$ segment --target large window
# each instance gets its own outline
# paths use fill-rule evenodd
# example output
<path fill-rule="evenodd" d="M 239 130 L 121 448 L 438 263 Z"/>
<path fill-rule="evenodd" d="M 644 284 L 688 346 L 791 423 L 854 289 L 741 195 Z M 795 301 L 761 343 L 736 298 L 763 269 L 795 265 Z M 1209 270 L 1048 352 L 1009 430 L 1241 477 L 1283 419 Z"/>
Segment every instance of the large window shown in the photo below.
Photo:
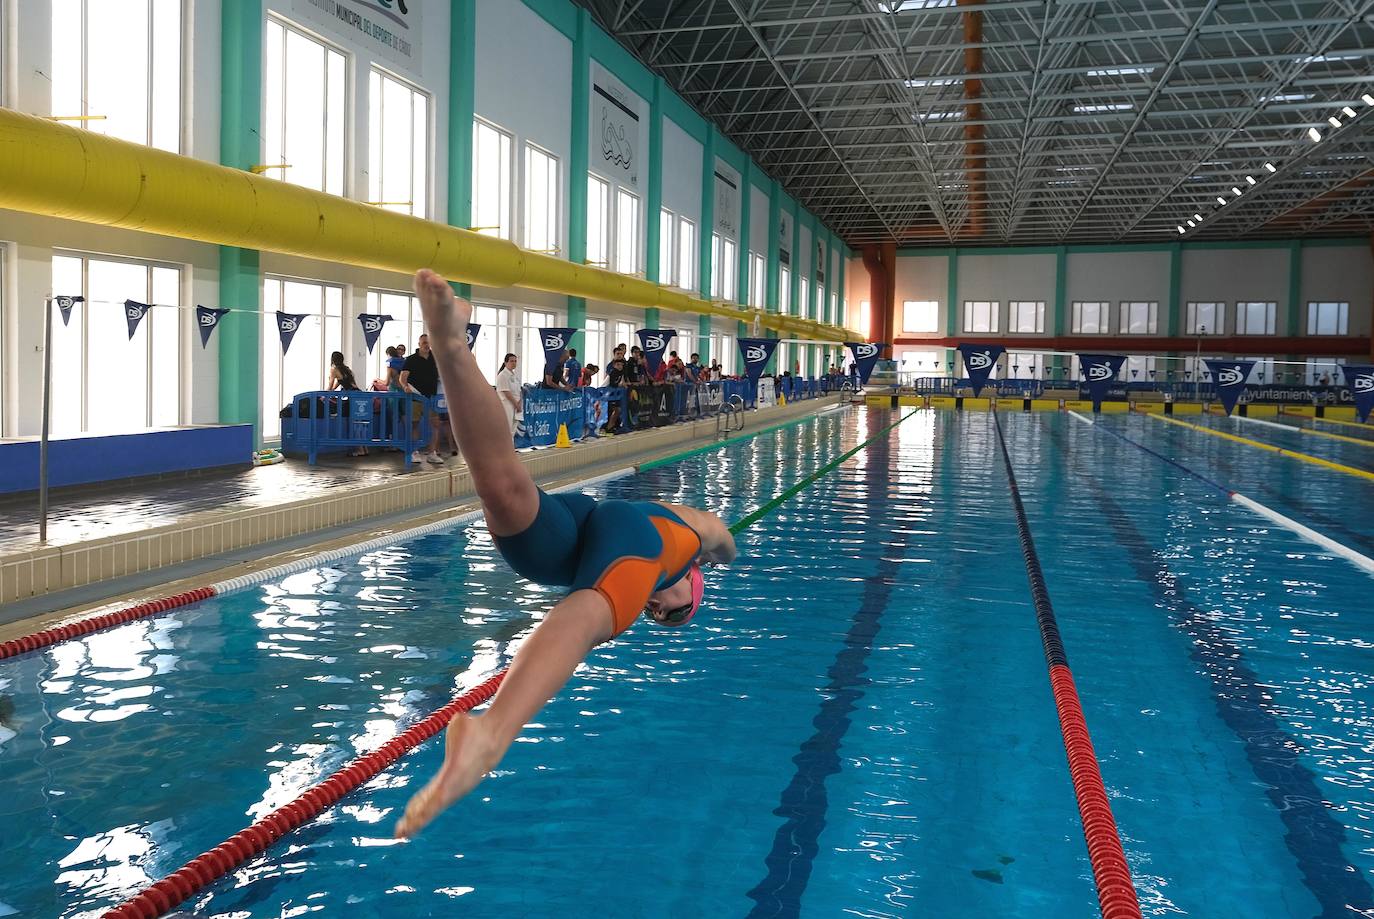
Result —
<path fill-rule="evenodd" d="M 580 362 L 584 367 L 593 363 L 604 370 L 610 355 L 610 348 L 607 344 L 608 330 L 608 321 L 603 319 L 587 318 L 583 337 L 584 341 L 583 353 L 579 354 Z"/>
<path fill-rule="evenodd" d="M 1012 379 L 1046 379 L 1049 367 L 1049 355 L 1042 352 L 1010 350 L 1007 353 L 1007 363 Z"/>
<path fill-rule="evenodd" d="M 1000 301 L 964 301 L 963 332 L 994 333 L 999 332 Z"/>
<path fill-rule="evenodd" d="M 1349 304 L 1345 302 L 1308 302 L 1308 335 L 1348 335 L 1348 322 Z"/>
<path fill-rule="evenodd" d="M 523 383 L 540 383 L 543 379 L 545 360 L 541 330 L 555 324 L 555 313 L 530 310 L 523 310 L 522 340 L 519 355 L 520 370 L 518 374 Z"/>
<path fill-rule="evenodd" d="M 261 410 L 264 438 L 280 437 L 279 410 L 298 393 L 324 389 L 327 382 L 330 353 L 342 350 L 342 319 L 343 287 L 321 283 L 268 277 L 264 280 L 261 338 L 262 359 Z M 282 353 L 276 315 L 278 311 L 303 315 L 286 355 Z M 409 341 L 408 350 L 415 344 Z"/>
<path fill-rule="evenodd" d="M 481 325 L 473 350 L 474 356 L 487 381 L 494 385 L 497 374 L 501 368 L 504 355 L 509 352 L 509 309 L 505 307 L 475 304 L 472 321 Z M 516 366 L 516 377 L 523 381 L 529 381 L 526 366 Z M 534 367 L 536 376 L 533 382 L 539 382 L 541 367 Z"/>
<path fill-rule="evenodd" d="M 666 286 L 676 286 L 676 275 L 677 251 L 674 241 L 676 222 L 675 214 L 667 209 L 661 209 L 659 217 L 659 250 L 657 254 L 659 267 L 659 283 Z"/>
<path fill-rule="evenodd" d="M 79 119 L 70 123 L 110 136 L 179 153 L 182 118 L 181 90 L 182 4 L 176 0 L 52 0 L 52 115 L 61 119 Z"/>
<path fill-rule="evenodd" d="M 613 351 L 616 346 L 625 345 L 627 354 L 631 348 L 639 343 L 635 333 L 636 329 L 634 322 L 616 321 L 614 325 L 614 331 L 609 351 Z M 603 372 L 605 367 L 603 364 Z"/>
<path fill-rule="evenodd" d="M 695 223 L 683 216 L 678 223 L 678 269 L 677 286 L 683 289 L 695 290 L 696 286 L 698 253 Z"/>
<path fill-rule="evenodd" d="M 857 316 L 857 330 L 865 339 L 870 333 L 870 300 L 860 300 Z M 933 332 L 938 330 L 935 324 L 938 320 L 938 303 L 931 301 L 922 301 L 934 305 L 933 315 L 936 317 L 928 322 L 931 327 L 927 330 Z M 919 301 L 904 301 L 904 331 L 918 331 L 907 327 L 909 321 L 906 317 L 905 304 Z"/>
<path fill-rule="evenodd" d="M 810 314 L 810 297 L 811 289 L 809 279 L 804 276 L 799 278 L 799 299 L 797 316 L 809 318 Z"/>
<path fill-rule="evenodd" d="M 766 261 L 763 255 L 750 251 L 749 256 L 749 290 L 748 305 L 760 309 L 764 307 L 766 296 Z"/>
<path fill-rule="evenodd" d="M 1072 303 L 1071 318 L 1071 331 L 1075 334 L 1106 334 L 1108 331 L 1110 304 L 1105 302 L 1091 301 L 1076 301 Z"/>
<path fill-rule="evenodd" d="M 586 261 L 589 264 L 609 269 L 610 241 L 610 184 L 594 175 L 588 174 L 588 189 Z"/>
<path fill-rule="evenodd" d="M 1240 335 L 1272 335 L 1276 333 L 1276 302 L 1236 302 L 1235 321 L 1235 334 Z"/>
<path fill-rule="evenodd" d="M 791 309 L 791 275 L 789 266 L 781 265 L 779 271 L 778 312 L 782 314 L 789 314 Z"/>
<path fill-rule="evenodd" d="M 937 301 L 903 301 L 903 332 L 927 334 L 938 332 L 938 319 L 939 305 Z M 868 335 L 869 301 L 860 301 L 860 333 Z"/>
<path fill-rule="evenodd" d="M 1344 384 L 1344 376 L 1339 367 L 1347 362 L 1344 358 L 1307 358 L 1305 370 L 1305 385 L 1314 386 L 1339 386 Z"/>
<path fill-rule="evenodd" d="M 735 241 L 714 232 L 712 236 L 711 279 L 711 297 L 728 301 L 734 301 L 738 270 L 735 254 L 736 250 Z"/>
<path fill-rule="evenodd" d="M 684 363 L 690 359 L 690 355 L 698 350 L 696 344 L 696 330 L 686 328 L 678 328 L 674 341 L 670 344 L 670 351 L 675 350 Z"/>
<path fill-rule="evenodd" d="M 1044 332 L 1045 301 L 1010 301 L 1009 306 L 1009 314 L 1008 329 L 1009 333 L 1026 334 L 1040 334 Z"/>
<path fill-rule="evenodd" d="M 1158 302 L 1121 301 L 1120 306 L 1120 319 L 1118 333 L 1124 335 L 1152 335 L 1158 332 Z"/>
<path fill-rule="evenodd" d="M 385 73 L 375 69 L 370 73 L 369 86 L 370 153 L 369 158 L 369 202 L 390 210 L 425 218 L 429 217 L 429 184 L 428 95 Z"/>
<path fill-rule="evenodd" d="M 298 185 L 336 195 L 345 194 L 346 156 L 345 132 L 347 87 L 346 60 L 340 51 L 278 20 L 268 19 L 264 49 L 264 173 Z"/>
<path fill-rule="evenodd" d="M 559 224 L 560 188 L 559 160 L 552 154 L 533 144 L 527 143 L 525 149 L 524 220 L 524 245 L 527 249 L 548 254 L 560 253 Z"/>
<path fill-rule="evenodd" d="M 366 313 L 374 315 L 388 315 L 393 318 L 383 326 L 380 336 L 372 352 L 368 357 L 368 374 L 366 380 L 362 374 L 355 374 L 361 387 L 376 379 L 386 380 L 388 376 L 386 348 L 400 343 L 405 345 L 408 354 L 415 350 L 419 336 L 424 331 L 423 322 L 418 300 L 414 295 L 400 292 L 368 290 L 366 300 Z"/>
<path fill-rule="evenodd" d="M 55 295 L 83 296 L 86 302 L 75 305 L 65 327 L 55 311 L 53 315 L 51 425 L 53 435 L 124 433 L 181 424 L 181 363 L 182 359 L 181 270 L 176 267 L 57 254 L 52 259 L 52 290 Z M 130 340 L 124 306 L 126 299 L 152 305 Z"/>
<path fill-rule="evenodd" d="M 1186 303 L 1185 332 L 1189 335 L 1220 335 L 1224 333 L 1226 305 L 1224 302 L 1191 302 Z"/>
<path fill-rule="evenodd" d="M 1139 382 L 1146 383 L 1154 381 L 1157 371 L 1157 358 L 1153 356 L 1128 356 L 1122 376 L 1126 382 Z"/>
<path fill-rule="evenodd" d="M 642 270 L 639 257 L 640 251 L 640 199 L 630 191 L 623 188 L 617 190 L 616 201 L 616 270 L 625 274 L 639 274 Z"/>
<path fill-rule="evenodd" d="M 513 141 L 511 135 L 484 120 L 474 118 L 473 133 L 472 219 L 477 232 L 508 240 L 512 239 L 512 159 Z"/>
<path fill-rule="evenodd" d="M 1258 356 L 1241 359 L 1254 361 L 1254 366 L 1249 377 L 1249 382 L 1257 384 L 1271 384 L 1276 382 L 1275 373 L 1275 361 L 1274 357 Z"/>

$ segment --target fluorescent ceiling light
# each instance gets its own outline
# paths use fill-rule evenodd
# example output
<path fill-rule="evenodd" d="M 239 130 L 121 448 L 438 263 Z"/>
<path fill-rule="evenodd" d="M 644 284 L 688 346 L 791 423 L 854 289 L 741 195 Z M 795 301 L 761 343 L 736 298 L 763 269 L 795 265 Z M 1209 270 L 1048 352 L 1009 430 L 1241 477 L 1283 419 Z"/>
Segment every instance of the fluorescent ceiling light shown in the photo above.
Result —
<path fill-rule="evenodd" d="M 1071 186 L 1078 185 L 1080 182 L 1076 179 L 1057 179 L 1048 181 L 1046 185 L 1053 186 Z"/>
<path fill-rule="evenodd" d="M 1069 172 L 1092 171 L 1097 167 L 1083 165 L 1078 165 L 1074 166 L 1056 166 L 1056 172 Z"/>
<path fill-rule="evenodd" d="M 1086 75 L 1092 77 L 1098 77 L 1124 75 L 1144 75 L 1152 73 L 1156 68 L 1152 66 L 1113 66 L 1087 70 Z"/>
<path fill-rule="evenodd" d="M 1196 221 L 1201 222 L 1203 218 L 1202 218 L 1200 214 L 1194 214 L 1193 217 Z"/>
<path fill-rule="evenodd" d="M 936 111 L 928 112 L 914 116 L 916 120 L 925 121 L 957 120 L 963 118 L 964 114 L 963 110 L 955 110 L 951 111 Z"/>
<path fill-rule="evenodd" d="M 1312 55 L 1303 59 L 1303 62 L 1308 64 L 1315 63 L 1326 63 L 1330 62 L 1361 59 L 1365 56 L 1365 52 L 1361 51 L 1348 51 L 1344 52 L 1328 52 L 1324 54 Z"/>
<path fill-rule="evenodd" d="M 1219 205 L 1223 206 L 1227 203 L 1223 196 L 1217 196 L 1216 199 Z"/>
<path fill-rule="evenodd" d="M 1130 103 L 1094 103 L 1092 104 L 1082 104 L 1074 105 L 1072 109 L 1074 113 L 1086 114 L 1087 113 L 1103 113 L 1110 112 L 1129 111 L 1135 108 L 1134 104 Z"/>
<path fill-rule="evenodd" d="M 1313 142 L 1317 142 L 1321 141 L 1322 137 L 1319 131 L 1315 128 L 1309 128 L 1307 132 L 1308 136 Z"/>
<path fill-rule="evenodd" d="M 937 87 L 962 84 L 965 78 L 959 77 L 952 77 L 950 78 L 919 78 L 907 79 L 903 81 L 904 85 L 909 88 L 914 88 Z"/>
<path fill-rule="evenodd" d="M 1252 186 L 1256 184 L 1256 180 L 1252 176 L 1246 175 L 1246 182 Z"/>
<path fill-rule="evenodd" d="M 1368 93 L 1362 94 L 1362 99 L 1367 106 L 1374 106 L 1374 96 Z"/>
<path fill-rule="evenodd" d="M 1195 227 L 1196 225 L 1194 221 L 1192 220 L 1188 220 L 1187 223 L 1190 228 Z"/>
<path fill-rule="evenodd" d="M 1242 190 L 1238 187 L 1233 187 L 1232 190 L 1235 195 L 1238 196 L 1242 195 Z"/>
<path fill-rule="evenodd" d="M 1355 110 L 1349 106 L 1344 106 L 1342 110 L 1349 118 L 1354 118 L 1356 114 Z"/>
<path fill-rule="evenodd" d="M 1338 118 L 1334 116 L 1330 116 L 1327 120 L 1333 127 L 1337 128 L 1341 127 L 1341 123 L 1342 124 Z"/>
<path fill-rule="evenodd" d="M 955 0 L 898 0 L 898 2 L 880 2 L 878 6 L 879 10 L 886 13 L 893 13 L 951 7 L 955 5 Z"/>
<path fill-rule="evenodd" d="M 1265 97 L 1262 101 L 1267 103 L 1280 102 L 1289 102 L 1306 101 L 1311 97 L 1307 94 L 1303 93 L 1281 93 Z"/>
<path fill-rule="evenodd" d="M 1264 167 L 1268 172 L 1272 173 L 1276 173 L 1276 167 L 1271 163 L 1265 162 Z"/>
<path fill-rule="evenodd" d="M 1179 234 L 1184 234 L 1187 232 L 1181 224 L 1177 228 Z"/>

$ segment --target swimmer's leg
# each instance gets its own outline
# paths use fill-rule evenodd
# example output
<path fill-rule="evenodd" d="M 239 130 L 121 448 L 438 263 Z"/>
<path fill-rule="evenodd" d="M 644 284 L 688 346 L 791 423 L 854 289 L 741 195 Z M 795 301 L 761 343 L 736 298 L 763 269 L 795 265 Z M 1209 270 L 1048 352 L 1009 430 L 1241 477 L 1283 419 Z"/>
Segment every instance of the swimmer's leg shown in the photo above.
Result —
<path fill-rule="evenodd" d="M 483 506 L 489 529 L 496 536 L 514 535 L 525 530 L 536 518 L 539 502 L 537 487 L 515 453 L 506 417 L 498 396 L 484 377 L 466 343 L 466 328 L 473 310 L 470 302 L 456 298 L 447 281 L 425 268 L 416 274 L 414 283 L 444 389 L 454 403 L 449 415 L 450 425 Z"/>
<path fill-rule="evenodd" d="M 578 589 L 557 604 L 521 645 L 504 680 L 485 714 L 479 716 L 459 715 L 448 725 L 444 763 L 437 775 L 410 800 L 394 831 L 397 838 L 410 838 L 454 802 L 472 790 L 500 762 L 508 748 L 534 715 L 563 687 L 592 648 L 611 637 L 613 629 L 610 605 L 598 591 Z"/>

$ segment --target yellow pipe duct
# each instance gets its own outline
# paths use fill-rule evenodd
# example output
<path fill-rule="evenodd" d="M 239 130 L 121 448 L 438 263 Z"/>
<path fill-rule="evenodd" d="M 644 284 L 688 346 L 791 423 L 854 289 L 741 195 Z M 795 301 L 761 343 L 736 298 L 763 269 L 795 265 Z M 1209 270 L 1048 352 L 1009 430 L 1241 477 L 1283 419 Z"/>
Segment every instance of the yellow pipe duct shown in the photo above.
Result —
<path fill-rule="evenodd" d="M 719 316 L 750 323 L 754 312 L 690 296 L 642 279 L 521 249 L 510 242 L 299 187 L 246 172 L 134 144 L 7 109 L 0 109 L 0 208 L 217 244 L 269 251 L 405 273 L 427 266 L 452 280 L 493 288 L 520 287 L 621 304 Z M 805 319 L 764 313 L 761 325 L 796 337 L 841 342 L 853 336 L 842 328 Z"/>

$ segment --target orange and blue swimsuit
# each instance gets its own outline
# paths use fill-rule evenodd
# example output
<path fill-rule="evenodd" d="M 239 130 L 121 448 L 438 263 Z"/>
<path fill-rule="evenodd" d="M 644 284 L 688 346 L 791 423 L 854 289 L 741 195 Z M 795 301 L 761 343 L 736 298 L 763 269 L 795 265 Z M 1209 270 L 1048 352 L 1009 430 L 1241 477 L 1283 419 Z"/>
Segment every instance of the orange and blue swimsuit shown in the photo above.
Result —
<path fill-rule="evenodd" d="M 539 512 L 530 526 L 517 535 L 493 538 L 494 543 L 513 570 L 522 577 L 546 585 L 595 590 L 603 595 L 612 608 L 616 636 L 628 628 L 642 611 L 650 595 L 681 580 L 702 549 L 699 535 L 667 507 L 653 502 L 610 500 L 600 501 L 581 494 L 548 494 L 540 490 Z"/>

